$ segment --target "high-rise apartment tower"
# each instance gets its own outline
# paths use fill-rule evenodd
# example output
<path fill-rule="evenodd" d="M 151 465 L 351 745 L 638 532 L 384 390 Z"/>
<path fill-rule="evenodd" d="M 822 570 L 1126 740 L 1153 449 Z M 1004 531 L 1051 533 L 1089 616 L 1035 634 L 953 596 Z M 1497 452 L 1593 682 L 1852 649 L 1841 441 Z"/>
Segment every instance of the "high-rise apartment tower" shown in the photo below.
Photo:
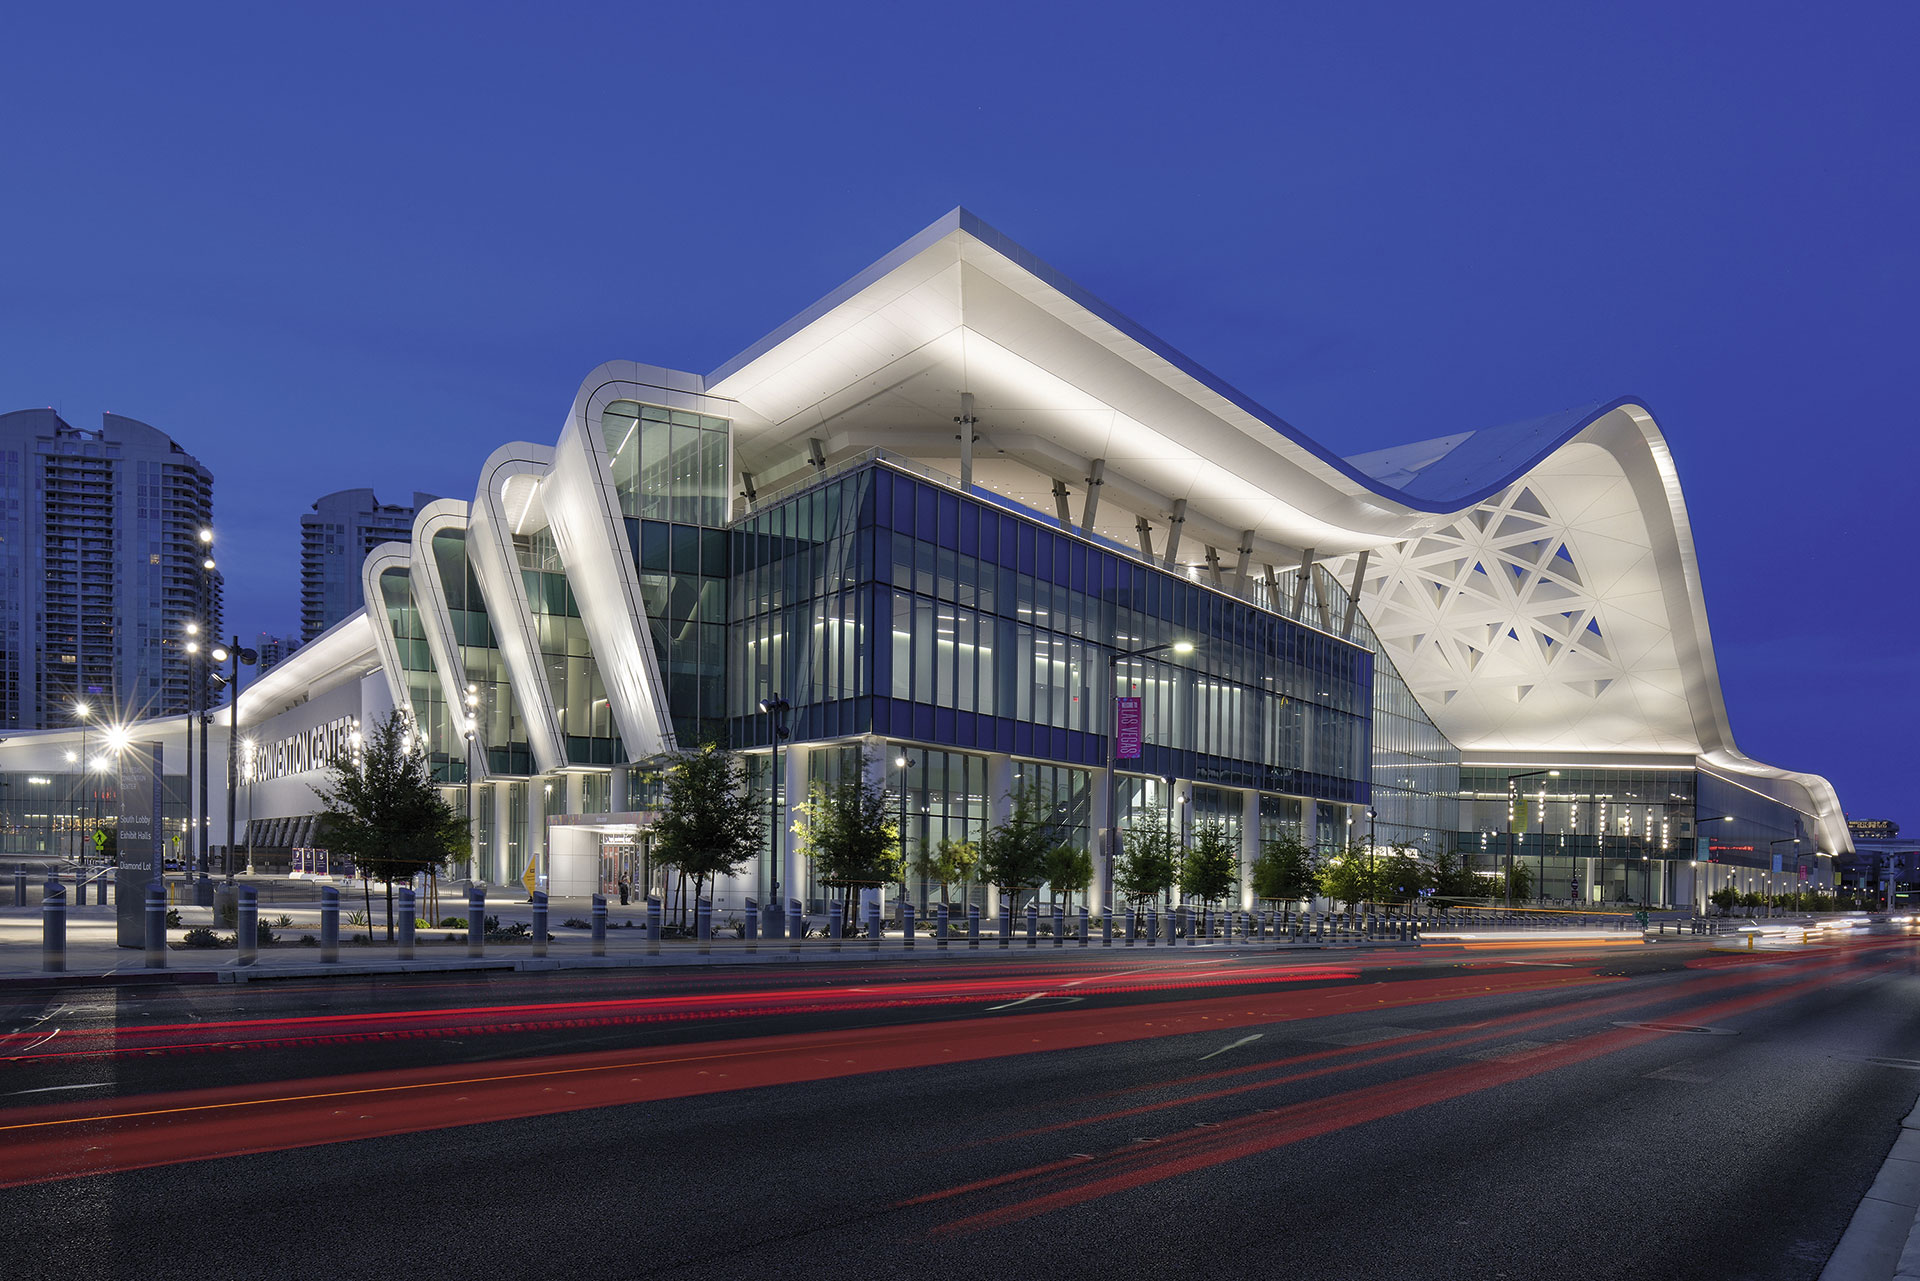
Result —
<path fill-rule="evenodd" d="M 362 606 L 361 567 L 368 553 L 381 542 L 410 541 L 415 510 L 435 500 L 433 495 L 415 492 L 412 506 L 382 505 L 371 488 L 336 491 L 317 500 L 309 513 L 302 516 L 301 576 L 302 640 L 311 640 Z"/>
<path fill-rule="evenodd" d="M 204 570 L 200 531 L 212 525 L 212 473 L 164 433 L 136 420 L 108 413 L 98 430 L 75 428 L 50 409 L 31 409 L 0 415 L 0 726 L 25 729 L 73 725 L 76 702 L 86 702 L 96 725 L 187 711 L 190 672 L 182 645 L 188 622 L 208 624 L 218 636 L 221 622 L 221 578 Z"/>

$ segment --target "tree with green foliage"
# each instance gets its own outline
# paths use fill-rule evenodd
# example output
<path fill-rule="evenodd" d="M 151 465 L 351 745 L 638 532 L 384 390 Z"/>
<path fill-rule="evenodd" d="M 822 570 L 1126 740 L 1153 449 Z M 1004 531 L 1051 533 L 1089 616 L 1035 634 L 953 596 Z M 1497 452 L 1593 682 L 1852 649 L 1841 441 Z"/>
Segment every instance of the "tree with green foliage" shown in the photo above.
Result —
<path fill-rule="evenodd" d="M 1432 868 L 1428 876 L 1437 897 L 1459 899 L 1486 897 L 1486 880 L 1467 867 L 1463 858 L 1456 853 L 1443 852 L 1435 856 Z"/>
<path fill-rule="evenodd" d="M 1069 843 L 1060 843 L 1048 851 L 1045 860 L 1045 878 L 1053 896 L 1063 896 L 1070 907 L 1072 894 L 1085 892 L 1091 884 L 1093 875 L 1093 860 L 1089 851 Z"/>
<path fill-rule="evenodd" d="M 1322 862 L 1319 878 L 1321 893 L 1328 898 L 1343 904 L 1351 911 L 1374 896 L 1367 849 L 1357 843 L 1337 852 Z"/>
<path fill-rule="evenodd" d="M 1396 845 L 1378 859 L 1375 890 L 1375 896 L 1386 902 L 1403 903 L 1418 898 L 1431 882 L 1430 874 L 1410 848 L 1404 845 Z"/>
<path fill-rule="evenodd" d="M 735 874 L 741 866 L 757 858 L 765 830 L 764 811 L 745 788 L 743 763 L 734 754 L 712 745 L 675 757 L 664 772 L 662 813 L 652 829 L 654 859 L 679 870 L 682 879 L 692 878 L 695 899 L 702 898 L 708 881 Z M 684 925 L 686 905 L 683 897 L 679 920 Z"/>
<path fill-rule="evenodd" d="M 1180 861 L 1179 887 L 1183 895 L 1206 904 L 1217 903 L 1231 892 L 1238 880 L 1238 843 L 1223 823 L 1215 821 L 1199 823 L 1194 832 L 1193 843 Z"/>
<path fill-rule="evenodd" d="M 916 874 L 934 882 L 939 886 L 941 902 L 950 902 L 950 891 L 953 886 L 966 884 L 971 881 L 979 862 L 979 853 L 974 843 L 943 837 L 932 849 L 922 849 L 913 856 L 912 865 Z"/>
<path fill-rule="evenodd" d="M 1124 832 L 1122 851 L 1114 872 L 1115 890 L 1135 904 L 1151 903 L 1167 895 L 1178 879 L 1181 850 L 1168 824 L 1147 820 L 1129 825 Z"/>
<path fill-rule="evenodd" d="M 1005 823 L 989 829 L 980 843 L 980 876 L 1007 891 L 1011 907 L 1018 908 L 1021 892 L 1035 889 L 1046 879 L 1048 854 L 1057 842 L 1058 830 L 1051 796 L 1037 787 L 1030 785 L 1009 792 L 1010 812 Z"/>
<path fill-rule="evenodd" d="M 367 883 L 378 878 L 386 885 L 387 937 L 393 939 L 393 881 L 410 879 L 421 872 L 438 872 L 451 859 L 469 855 L 468 823 L 444 798 L 430 775 L 424 743 L 414 734 L 406 714 L 397 708 L 365 736 L 358 751 L 337 758 L 329 768 L 327 781 L 314 789 L 324 808 L 319 821 L 319 840 L 332 856 L 349 858 Z"/>
<path fill-rule="evenodd" d="M 860 751 L 851 774 L 836 784 L 814 783 L 800 808 L 803 821 L 794 828 L 798 850 L 812 865 L 822 884 L 843 890 L 843 934 L 850 930 L 857 888 L 897 882 L 904 868 L 892 806 L 882 784 L 867 777 L 864 751 Z"/>
<path fill-rule="evenodd" d="M 1288 836 L 1265 842 L 1252 870 L 1252 880 L 1256 897 L 1267 900 L 1302 901 L 1309 899 L 1316 890 L 1317 882 L 1313 871 L 1310 853 L 1298 839 Z"/>

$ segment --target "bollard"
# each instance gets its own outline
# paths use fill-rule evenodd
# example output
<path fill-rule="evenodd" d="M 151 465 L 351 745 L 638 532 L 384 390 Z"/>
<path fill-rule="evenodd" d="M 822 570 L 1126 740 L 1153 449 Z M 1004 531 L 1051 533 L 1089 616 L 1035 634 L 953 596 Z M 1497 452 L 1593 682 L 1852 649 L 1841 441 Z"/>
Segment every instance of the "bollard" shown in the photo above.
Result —
<path fill-rule="evenodd" d="M 1215 918 L 1213 908 L 1209 905 L 1202 909 L 1200 937 L 1210 940 L 1215 937 Z"/>
<path fill-rule="evenodd" d="M 258 890 L 251 886 L 240 886 L 238 892 L 237 918 L 236 925 L 237 964 L 244 967 L 256 964 L 258 953 Z"/>
<path fill-rule="evenodd" d="M 802 905 L 798 899 L 789 899 L 786 916 L 787 932 L 790 949 L 797 952 L 803 939 L 804 925 L 802 918 Z"/>
<path fill-rule="evenodd" d="M 415 955 L 416 895 L 410 887 L 403 887 L 397 893 L 399 917 L 397 933 L 398 960 L 413 960 Z"/>
<path fill-rule="evenodd" d="M 321 892 L 320 923 L 320 963 L 337 963 L 339 959 L 339 890 L 332 886 L 323 886 Z"/>
<path fill-rule="evenodd" d="M 698 954 L 703 955 L 711 955 L 712 923 L 712 905 L 710 900 L 704 898 L 696 899 L 695 917 L 696 937 L 698 944 Z"/>
<path fill-rule="evenodd" d="M 841 945 L 845 926 L 844 909 L 841 899 L 828 900 L 828 928 L 829 950 L 836 953 L 841 951 Z"/>
<path fill-rule="evenodd" d="M 1150 905 L 1146 910 L 1145 937 L 1148 946 L 1156 946 L 1158 931 L 1158 910 L 1156 905 Z"/>
<path fill-rule="evenodd" d="M 18 907 L 24 907 L 27 903 L 27 874 L 24 868 L 15 868 L 13 882 L 13 906 Z"/>
<path fill-rule="evenodd" d="M 547 893 L 536 889 L 531 896 L 532 921 L 531 925 L 532 939 L 532 956 L 544 958 L 548 953 L 549 919 L 549 905 Z"/>
<path fill-rule="evenodd" d="M 748 898 L 745 902 L 745 915 L 743 936 L 748 954 L 757 953 L 757 945 L 759 934 L 759 907 L 756 899 Z"/>
<path fill-rule="evenodd" d="M 660 956 L 660 943 L 662 928 L 662 904 L 659 898 L 649 895 L 646 901 L 646 932 L 649 956 Z"/>
<path fill-rule="evenodd" d="M 603 958 L 606 954 L 607 928 L 607 901 L 604 894 L 595 894 L 592 898 L 591 922 L 592 926 L 592 956 Z"/>
<path fill-rule="evenodd" d="M 867 902 L 866 925 L 869 952 L 878 952 L 881 934 L 880 905 L 877 896 Z"/>
<path fill-rule="evenodd" d="M 1003 898 L 999 905 L 1000 946 L 1003 950 L 1009 948 L 1011 944 L 1012 912 L 1010 899 Z"/>
<path fill-rule="evenodd" d="M 968 908 L 968 945 L 970 950 L 977 950 L 980 942 L 980 905 L 969 903 Z"/>
<path fill-rule="evenodd" d="M 1132 907 L 1125 909 L 1124 918 L 1124 946 L 1130 948 L 1135 946 L 1137 932 L 1136 923 L 1136 910 Z"/>
<path fill-rule="evenodd" d="M 948 945 L 950 910 L 948 904 L 943 901 L 937 905 L 935 917 L 935 934 L 937 949 L 944 951 Z"/>
<path fill-rule="evenodd" d="M 53 973 L 62 972 L 66 969 L 67 903 L 64 887 L 54 878 L 49 877 L 42 899 L 43 921 L 43 971 Z"/>
<path fill-rule="evenodd" d="M 913 905 L 910 901 L 902 903 L 903 937 L 903 948 L 912 949 L 916 942 L 916 913 Z"/>
<path fill-rule="evenodd" d="M 1079 910 L 1078 933 L 1079 946 L 1083 948 L 1089 946 L 1090 936 L 1089 922 L 1090 916 L 1089 908 L 1083 904 Z"/>
<path fill-rule="evenodd" d="M 479 886 L 470 884 L 467 896 L 467 954 L 469 958 L 481 958 L 484 954 L 485 928 L 485 890 Z"/>
<path fill-rule="evenodd" d="M 1057 948 L 1064 947 L 1066 919 L 1064 906 L 1057 903 L 1053 905 L 1052 916 L 1053 946 Z"/>
<path fill-rule="evenodd" d="M 1036 900 L 1027 905 L 1026 914 L 1026 936 L 1028 948 L 1034 948 L 1037 944 L 1038 905 Z"/>
<path fill-rule="evenodd" d="M 166 964 L 167 943 L 166 924 L 167 903 L 165 886 L 160 880 L 149 883 L 144 905 L 145 925 L 145 963 L 148 968 L 164 968 Z"/>

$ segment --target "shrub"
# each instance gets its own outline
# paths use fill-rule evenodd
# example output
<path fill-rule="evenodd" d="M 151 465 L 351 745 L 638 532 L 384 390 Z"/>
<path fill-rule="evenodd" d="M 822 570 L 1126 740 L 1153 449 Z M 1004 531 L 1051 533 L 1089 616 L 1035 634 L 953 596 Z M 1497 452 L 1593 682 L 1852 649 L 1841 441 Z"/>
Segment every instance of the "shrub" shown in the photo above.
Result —
<path fill-rule="evenodd" d="M 259 921 L 257 927 L 257 940 L 258 946 L 263 947 L 271 946 L 278 941 L 273 924 L 266 921 Z"/>
<path fill-rule="evenodd" d="M 364 926 L 368 924 L 368 917 L 363 910 L 356 909 L 349 912 L 346 916 L 346 923 L 351 926 Z"/>
<path fill-rule="evenodd" d="M 446 928 L 467 929 L 469 923 L 465 916 L 448 916 L 439 921 L 439 927 Z"/>
<path fill-rule="evenodd" d="M 165 922 L 166 928 L 171 929 L 181 928 L 182 923 L 179 911 L 171 908 L 166 911 Z"/>
<path fill-rule="evenodd" d="M 214 948 L 226 945 L 225 941 L 209 927 L 196 927 L 187 931 L 182 940 L 182 945 L 191 948 Z"/>
<path fill-rule="evenodd" d="M 299 939 L 298 945 L 304 947 L 317 947 L 319 943 L 318 938 L 311 934 L 306 934 Z"/>
<path fill-rule="evenodd" d="M 591 923 L 587 920 L 575 917 L 576 918 L 569 918 L 563 923 L 566 928 L 583 929 L 591 929 Z"/>
<path fill-rule="evenodd" d="M 292 928 L 293 922 L 289 916 L 283 914 L 272 920 L 272 926 L 278 928 Z M 263 929 L 266 928 L 266 923 L 262 922 Z"/>
<path fill-rule="evenodd" d="M 432 928 L 433 923 L 429 920 L 424 918 L 415 918 L 414 925 L 416 930 Z"/>

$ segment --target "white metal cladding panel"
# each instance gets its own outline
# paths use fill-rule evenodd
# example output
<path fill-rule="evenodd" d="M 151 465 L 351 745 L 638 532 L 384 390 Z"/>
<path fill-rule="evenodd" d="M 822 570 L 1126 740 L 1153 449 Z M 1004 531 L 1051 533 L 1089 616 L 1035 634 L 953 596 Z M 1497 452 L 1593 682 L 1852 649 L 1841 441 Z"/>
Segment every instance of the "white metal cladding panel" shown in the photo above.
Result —
<path fill-rule="evenodd" d="M 536 486 L 552 464 L 553 449 L 518 441 L 498 449 L 486 462 L 470 513 L 467 550 L 488 606 L 494 631 L 525 720 L 537 773 L 550 773 L 562 768 L 567 760 L 552 691 L 548 688 L 534 624 L 512 541 L 514 513 L 507 511 L 507 487 L 514 485 L 516 502 L 533 500 L 523 487 Z"/>

